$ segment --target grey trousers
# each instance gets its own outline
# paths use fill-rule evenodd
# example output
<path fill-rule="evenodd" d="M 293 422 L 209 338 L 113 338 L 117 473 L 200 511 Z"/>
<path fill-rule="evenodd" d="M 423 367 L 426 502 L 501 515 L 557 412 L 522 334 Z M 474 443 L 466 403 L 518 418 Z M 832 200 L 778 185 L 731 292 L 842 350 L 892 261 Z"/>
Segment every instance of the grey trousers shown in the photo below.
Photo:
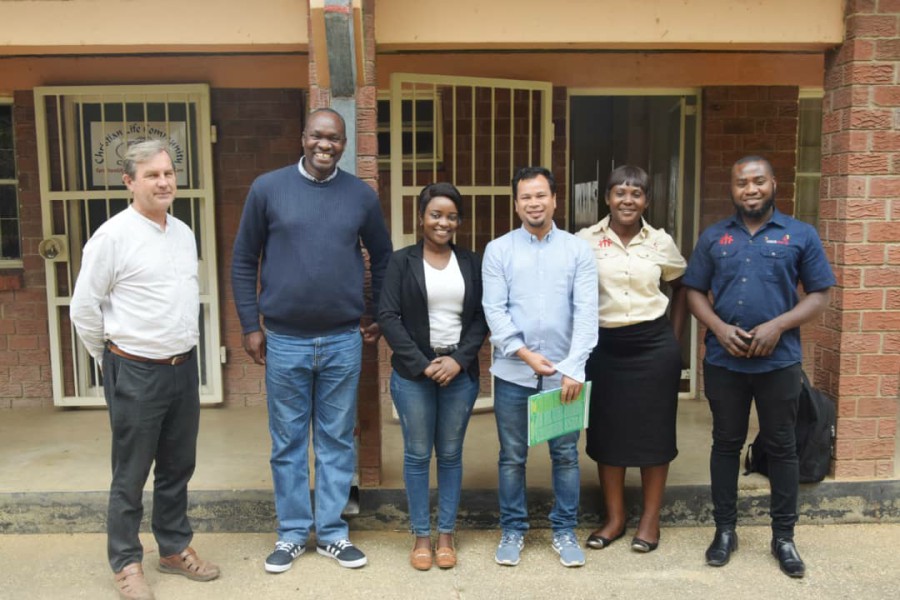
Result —
<path fill-rule="evenodd" d="M 129 564 L 142 561 L 143 551 L 138 535 L 143 514 L 142 491 L 155 460 L 152 516 L 152 530 L 158 544 L 160 557 L 179 553 L 189 545 L 193 534 L 187 515 L 187 485 L 194 471 L 199 420 L 199 395 L 196 350 L 185 363 L 176 366 L 145 363 L 119 357 L 108 350 L 104 351 L 103 370 L 103 384 L 112 432 L 112 481 L 110 489 L 107 522 L 109 563 L 115 573 Z"/>

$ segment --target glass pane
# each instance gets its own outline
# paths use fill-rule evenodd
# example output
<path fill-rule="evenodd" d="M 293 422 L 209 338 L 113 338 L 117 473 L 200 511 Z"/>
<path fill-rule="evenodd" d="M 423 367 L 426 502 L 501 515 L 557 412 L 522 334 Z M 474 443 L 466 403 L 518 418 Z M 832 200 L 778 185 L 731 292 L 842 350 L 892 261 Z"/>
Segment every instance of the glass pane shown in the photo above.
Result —
<path fill-rule="evenodd" d="M 19 239 L 18 220 L 12 220 L 2 219 L 0 222 L 0 256 L 5 259 L 17 259 L 21 257 L 21 252 Z"/>
<path fill-rule="evenodd" d="M 429 131 L 425 131 L 421 132 L 417 132 L 416 136 L 417 152 L 419 157 L 429 157 L 433 156 L 434 138 L 433 132 Z"/>
<path fill-rule="evenodd" d="M 818 98 L 805 98 L 800 100 L 799 126 L 798 137 L 799 144 L 798 151 L 798 171 L 804 173 L 819 173 L 821 169 L 822 107 L 822 101 Z"/>
<path fill-rule="evenodd" d="M 430 125 L 433 121 L 434 105 L 433 101 L 429 99 L 430 100 L 416 100 L 416 123 Z"/>
<path fill-rule="evenodd" d="M 15 160 L 14 151 L 11 149 L 0 149 L 0 179 L 9 180 L 16 178 L 15 171 Z"/>
<path fill-rule="evenodd" d="M 818 145 L 821 140 L 822 118 L 822 104 L 820 99 L 817 98 L 813 99 L 800 99 L 800 145 L 805 146 L 809 146 Z"/>
<path fill-rule="evenodd" d="M 817 144 L 816 146 L 802 147 L 798 148 L 798 164 L 797 171 L 804 173 L 817 173 L 821 172 L 821 147 Z"/>
<path fill-rule="evenodd" d="M 390 120 L 390 100 L 377 100 L 377 121 L 379 125 L 389 126 Z"/>
<path fill-rule="evenodd" d="M 7 105 L 0 105 L 0 149 L 11 149 L 13 146 L 13 142 L 12 115 L 11 106 Z"/>
<path fill-rule="evenodd" d="M 389 158 L 390 154 L 390 132 L 379 132 L 377 135 L 379 156 Z"/>
<path fill-rule="evenodd" d="M 16 219 L 18 216 L 15 185 L 0 185 L 0 218 L 9 218 Z"/>
<path fill-rule="evenodd" d="M 12 117 L 12 107 L 8 105 L 0 105 L 0 179 L 15 179 L 15 166 Z"/>
<path fill-rule="evenodd" d="M 797 180 L 796 196 L 797 198 L 795 212 L 798 219 L 817 226 L 818 214 L 819 196 L 820 176 L 799 176 Z"/>

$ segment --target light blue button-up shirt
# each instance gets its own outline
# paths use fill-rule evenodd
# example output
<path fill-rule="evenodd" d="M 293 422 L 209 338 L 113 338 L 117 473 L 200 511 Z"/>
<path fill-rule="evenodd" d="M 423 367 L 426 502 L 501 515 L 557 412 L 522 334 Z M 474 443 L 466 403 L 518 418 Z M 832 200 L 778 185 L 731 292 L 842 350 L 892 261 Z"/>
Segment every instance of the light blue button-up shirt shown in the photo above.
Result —
<path fill-rule="evenodd" d="M 598 290 L 596 264 L 589 244 L 569 233 L 558 229 L 553 225 L 551 231 L 540 240 L 523 227 L 512 231 L 488 244 L 483 259 L 483 305 L 494 348 L 494 362 L 490 372 L 498 378 L 527 387 L 537 387 L 535 372 L 515 354 L 523 346 L 544 356 L 555 364 L 557 372 L 543 380 L 543 389 L 560 387 L 563 374 L 579 382 L 585 382 L 585 364 L 597 341 L 598 327 Z"/>

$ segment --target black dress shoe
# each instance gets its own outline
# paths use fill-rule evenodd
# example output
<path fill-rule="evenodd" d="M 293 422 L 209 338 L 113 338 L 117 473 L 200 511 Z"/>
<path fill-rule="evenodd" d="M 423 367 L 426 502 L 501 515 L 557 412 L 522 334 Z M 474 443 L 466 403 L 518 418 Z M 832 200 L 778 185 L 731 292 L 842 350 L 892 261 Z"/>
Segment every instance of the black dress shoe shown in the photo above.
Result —
<path fill-rule="evenodd" d="M 738 536 L 734 530 L 717 530 L 712 542 L 706 551 L 705 555 L 707 564 L 711 566 L 718 567 L 724 566 L 729 562 L 731 553 L 738 549 Z"/>
<path fill-rule="evenodd" d="M 771 551 L 773 556 L 777 558 L 781 571 L 790 577 L 795 578 L 802 578 L 805 574 L 805 565 L 798 552 L 792 539 L 774 538 L 771 543 Z"/>
<path fill-rule="evenodd" d="M 653 551 L 657 549 L 660 541 L 654 542 L 649 542 L 636 536 L 632 538 L 631 546 L 633 551 L 644 553 L 648 553 Z"/>
<path fill-rule="evenodd" d="M 600 535 L 598 530 L 590 534 L 587 540 L 586 544 L 589 548 L 596 549 L 603 549 L 607 547 L 617 540 L 621 538 L 625 535 L 625 528 L 623 528 L 621 532 L 612 538 L 607 538 Z"/>

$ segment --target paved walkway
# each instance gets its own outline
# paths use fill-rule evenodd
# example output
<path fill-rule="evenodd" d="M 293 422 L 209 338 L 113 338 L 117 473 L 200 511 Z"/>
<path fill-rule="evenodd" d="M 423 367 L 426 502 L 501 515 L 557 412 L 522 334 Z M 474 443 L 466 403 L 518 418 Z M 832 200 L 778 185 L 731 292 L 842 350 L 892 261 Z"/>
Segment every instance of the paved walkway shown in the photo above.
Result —
<path fill-rule="evenodd" d="M 378 531 L 355 532 L 352 538 L 371 558 L 368 567 L 354 571 L 343 569 L 330 559 L 309 552 L 298 559 L 290 571 L 277 575 L 265 574 L 261 563 L 275 541 L 272 534 L 199 534 L 193 543 L 202 555 L 220 564 L 224 574 L 217 582 L 197 583 L 154 571 L 156 553 L 150 535 L 141 536 L 148 550 L 145 562 L 148 579 L 159 600 L 251 599 L 268 600 L 307 598 L 424 599 L 589 599 L 670 600 L 687 598 L 740 600 L 758 598 L 820 600 L 851 598 L 874 600 L 898 598 L 900 585 L 900 524 L 800 526 L 797 532 L 798 545 L 809 572 L 804 580 L 792 580 L 782 574 L 768 551 L 769 531 L 763 527 L 739 528 L 740 548 L 728 566 L 714 570 L 703 563 L 703 552 L 714 531 L 709 527 L 665 527 L 659 550 L 645 556 L 632 552 L 624 539 L 605 550 L 588 552 L 588 565 L 579 569 L 563 569 L 550 547 L 548 529 L 529 532 L 520 565 L 513 568 L 495 565 L 492 558 L 498 535 L 495 531 L 463 530 L 458 539 L 460 562 L 456 570 L 415 572 L 406 564 L 411 539 L 406 533 Z M 105 536 L 101 534 L 55 535 L 0 535 L 0 599 L 23 600 L 58 598 L 113 599 L 117 597 L 105 559 Z M 582 540 L 588 532 L 579 531 Z"/>

